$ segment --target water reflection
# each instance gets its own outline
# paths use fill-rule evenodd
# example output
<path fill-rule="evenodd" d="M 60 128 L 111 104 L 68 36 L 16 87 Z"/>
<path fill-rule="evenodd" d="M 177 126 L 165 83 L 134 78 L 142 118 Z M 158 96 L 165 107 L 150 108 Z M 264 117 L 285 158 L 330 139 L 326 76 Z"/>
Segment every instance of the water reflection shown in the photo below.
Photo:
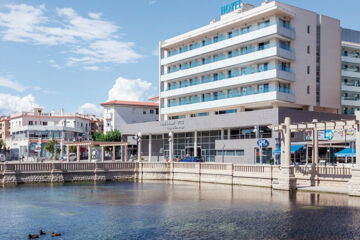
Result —
<path fill-rule="evenodd" d="M 1 216 L 0 239 L 26 239 L 27 233 L 35 233 L 42 229 L 48 232 L 54 231 L 63 233 L 62 239 L 220 239 L 329 239 L 352 239 L 360 237 L 359 221 L 360 215 L 360 198 L 322 193 L 277 191 L 266 188 L 183 182 L 157 182 L 148 181 L 139 183 L 117 183 L 95 184 L 90 183 L 72 184 L 28 185 L 0 188 L 0 210 Z M 41 239 L 52 239 L 48 236 Z"/>

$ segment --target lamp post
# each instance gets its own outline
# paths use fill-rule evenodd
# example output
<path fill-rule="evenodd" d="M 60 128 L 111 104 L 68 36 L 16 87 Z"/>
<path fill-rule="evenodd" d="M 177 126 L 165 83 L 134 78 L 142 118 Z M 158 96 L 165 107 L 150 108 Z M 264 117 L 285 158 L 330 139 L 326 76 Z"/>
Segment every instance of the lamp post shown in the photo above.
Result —
<path fill-rule="evenodd" d="M 142 135 L 140 131 L 137 135 L 138 150 L 138 160 L 136 161 L 141 162 L 141 147 Z"/>
<path fill-rule="evenodd" d="M 168 135 L 169 137 L 169 162 L 172 162 L 173 160 L 173 133 L 171 132 L 170 131 Z"/>

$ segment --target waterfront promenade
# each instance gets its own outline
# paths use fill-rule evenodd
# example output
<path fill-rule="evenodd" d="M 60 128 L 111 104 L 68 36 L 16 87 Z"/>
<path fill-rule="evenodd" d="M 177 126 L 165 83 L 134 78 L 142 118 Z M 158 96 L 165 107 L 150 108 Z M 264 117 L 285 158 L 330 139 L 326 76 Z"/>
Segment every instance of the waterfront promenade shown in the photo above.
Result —
<path fill-rule="evenodd" d="M 154 180 L 174 180 L 207 183 L 213 183 L 235 185 L 255 186 L 272 188 L 278 184 L 279 178 L 281 178 L 281 165 L 248 165 L 213 163 L 159 163 L 137 162 L 123 162 L 71 163 L 49 162 L 47 163 L 4 163 L 0 164 L 0 182 L 4 185 L 23 183 L 48 183 L 67 182 L 90 181 L 102 182 L 107 181 L 131 181 Z M 296 182 L 296 190 L 313 191 L 329 192 L 347 194 L 349 187 L 349 181 L 352 176 L 352 168 L 345 166 L 318 166 L 308 165 L 306 166 L 295 166 L 291 168 L 293 177 L 292 181 Z"/>

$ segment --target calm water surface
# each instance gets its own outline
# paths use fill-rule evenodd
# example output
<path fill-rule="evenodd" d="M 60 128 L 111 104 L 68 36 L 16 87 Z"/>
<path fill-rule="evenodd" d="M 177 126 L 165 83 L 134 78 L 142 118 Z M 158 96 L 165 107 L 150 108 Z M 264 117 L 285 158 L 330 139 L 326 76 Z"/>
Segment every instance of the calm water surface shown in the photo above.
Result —
<path fill-rule="evenodd" d="M 360 239 L 360 199 L 341 195 L 319 194 L 300 192 L 293 194 L 269 189 L 205 184 L 185 183 L 146 182 L 144 183 L 70 184 L 54 185 L 23 185 L 12 187 L 0 188 L 0 240 L 27 239 L 27 233 L 37 233 L 41 229 L 47 232 L 60 232 L 64 235 L 55 239 L 177 239 Z M 49 235 L 39 239 L 52 239 Z"/>

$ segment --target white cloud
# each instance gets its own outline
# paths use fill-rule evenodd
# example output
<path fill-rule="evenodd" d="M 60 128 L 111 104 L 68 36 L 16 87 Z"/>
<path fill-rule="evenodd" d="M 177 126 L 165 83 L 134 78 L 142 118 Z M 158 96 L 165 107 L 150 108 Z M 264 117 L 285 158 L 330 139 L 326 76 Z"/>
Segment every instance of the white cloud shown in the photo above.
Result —
<path fill-rule="evenodd" d="M 34 107 L 38 107 L 39 105 L 35 103 L 35 99 L 33 95 L 31 94 L 26 95 L 28 96 L 21 97 L 8 94 L 0 94 L 0 115 L 8 115 L 19 112 L 26 111 L 31 111 Z"/>
<path fill-rule="evenodd" d="M 82 17 L 73 8 L 57 8 L 56 13 L 49 16 L 45 16 L 49 12 L 43 4 L 37 7 L 25 4 L 10 4 L 5 6 L 6 11 L 0 12 L 0 32 L 3 39 L 8 41 L 23 42 L 39 45 L 56 45 L 67 44 L 69 48 L 68 53 L 73 56 L 68 57 L 67 66 L 73 66 L 77 64 L 110 63 L 118 64 L 136 62 L 139 58 L 144 57 L 134 50 L 135 44 L 131 42 L 121 41 L 119 39 L 121 35 L 118 31 L 120 27 L 109 21 L 101 20 L 102 13 L 88 13 L 88 17 Z M 53 62 L 53 67 L 60 67 Z"/>
<path fill-rule="evenodd" d="M 103 108 L 91 103 L 86 103 L 79 107 L 78 112 L 82 114 L 86 114 L 99 116 L 103 115 Z"/>
<path fill-rule="evenodd" d="M 108 93 L 108 101 L 113 100 L 123 100 L 144 101 L 148 99 L 148 98 L 157 95 L 156 90 L 151 83 L 141 79 L 135 79 L 133 80 L 120 77 L 115 81 L 115 83 Z"/>
<path fill-rule="evenodd" d="M 134 43 L 128 42 L 122 42 L 111 40 L 100 40 L 92 43 L 86 48 L 81 48 L 75 51 L 78 55 L 81 55 L 81 57 L 73 57 L 69 59 L 68 65 L 73 65 L 77 63 L 91 64 L 104 63 L 114 63 L 118 64 L 134 62 L 138 59 L 142 57 L 141 55 L 135 52 L 132 48 L 134 45 Z"/>
<path fill-rule="evenodd" d="M 20 92 L 24 92 L 26 89 L 26 87 L 20 83 L 16 81 L 14 81 L 6 77 L 4 77 L 0 76 L 0 86 L 2 87 L 6 87 L 14 90 Z"/>
<path fill-rule="evenodd" d="M 99 67 L 97 66 L 85 66 L 83 67 L 85 70 L 92 71 L 98 71 L 99 69 Z"/>
<path fill-rule="evenodd" d="M 87 15 L 91 18 L 96 19 L 100 19 L 102 15 L 102 13 L 90 13 Z"/>
<path fill-rule="evenodd" d="M 152 5 L 157 3 L 157 0 L 149 0 L 149 4 Z"/>
<path fill-rule="evenodd" d="M 58 65 L 54 59 L 51 59 L 47 62 L 49 62 L 50 66 L 58 69 L 61 69 L 62 68 L 59 64 Z"/>

